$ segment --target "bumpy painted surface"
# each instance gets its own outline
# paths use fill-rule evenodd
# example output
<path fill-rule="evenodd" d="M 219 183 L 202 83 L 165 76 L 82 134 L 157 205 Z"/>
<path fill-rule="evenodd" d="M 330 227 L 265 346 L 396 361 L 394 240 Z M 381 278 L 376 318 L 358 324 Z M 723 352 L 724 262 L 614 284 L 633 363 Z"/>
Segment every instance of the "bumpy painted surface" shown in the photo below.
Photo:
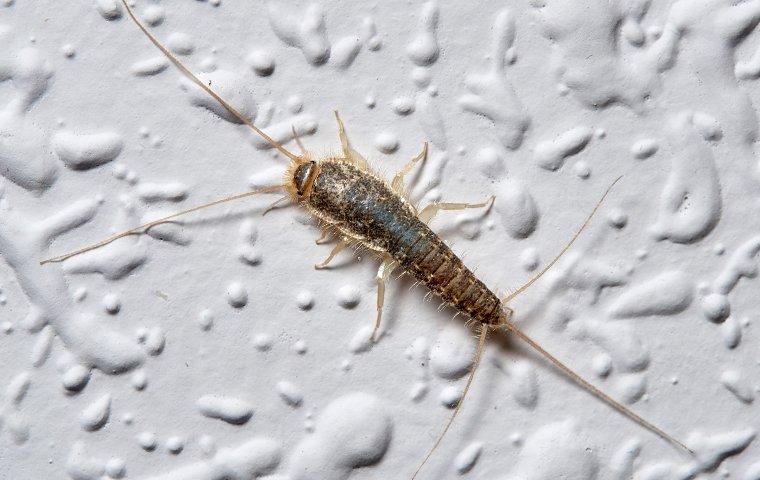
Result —
<path fill-rule="evenodd" d="M 698 478 L 760 479 L 757 347 L 758 206 L 760 177 L 754 151 L 757 138 L 760 66 L 760 0 L 535 0 L 528 2 L 382 2 L 205 0 L 196 1 L 135 1 L 136 11 L 181 59 L 271 135 L 294 149 L 293 129 L 317 155 L 340 151 L 332 111 L 340 110 L 353 145 L 389 178 L 428 141 L 432 147 L 427 162 L 409 176 L 411 201 L 479 201 L 496 194 L 492 212 L 440 213 L 432 225 L 489 287 L 503 291 L 517 287 L 560 249 L 612 179 L 625 175 L 580 242 L 547 277 L 515 301 L 516 322 L 583 375 L 695 449 L 696 458 L 686 458 L 572 385 L 516 342 L 492 340 L 461 416 L 424 473 L 424 478 L 676 480 Z M 213 480 L 407 478 L 458 401 L 472 360 L 474 340 L 449 310 L 440 311 L 409 278 L 393 281 L 386 292 L 385 334 L 377 345 L 369 339 L 375 308 L 374 256 L 344 252 L 327 272 L 312 269 L 331 247 L 314 245 L 316 223 L 302 211 L 279 207 L 262 218 L 267 200 L 257 199 L 200 213 L 55 265 L 40 267 L 37 261 L 197 203 L 279 181 L 285 162 L 170 67 L 131 23 L 117 0 L 75 2 L 4 0 L 0 2 L 0 257 L 0 478 Z"/>

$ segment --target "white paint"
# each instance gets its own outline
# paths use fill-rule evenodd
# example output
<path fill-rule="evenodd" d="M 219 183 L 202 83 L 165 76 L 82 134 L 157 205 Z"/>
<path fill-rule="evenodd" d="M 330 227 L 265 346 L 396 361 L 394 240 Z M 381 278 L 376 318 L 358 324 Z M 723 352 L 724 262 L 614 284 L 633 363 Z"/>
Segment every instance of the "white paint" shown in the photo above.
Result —
<path fill-rule="evenodd" d="M 498 139 L 508 149 L 518 149 L 522 143 L 524 135 L 531 122 L 525 107 L 517 95 L 511 83 L 506 77 L 506 65 L 505 56 L 514 43 L 516 26 L 514 16 L 510 9 L 502 9 L 494 19 L 492 45 L 490 55 L 490 67 L 485 73 L 471 74 L 466 78 L 466 85 L 470 93 L 460 97 L 459 103 L 462 108 L 489 119 L 494 125 Z"/>
<path fill-rule="evenodd" d="M 438 24 L 439 12 L 438 6 L 436 1 L 429 1 L 423 5 L 418 21 L 418 31 L 414 39 L 408 44 L 406 49 L 407 55 L 411 61 L 420 66 L 428 66 L 432 64 L 437 60 L 439 53 L 439 47 L 437 43 L 436 32 Z"/>
<path fill-rule="evenodd" d="M 245 423 L 250 419 L 254 412 L 252 406 L 243 400 L 237 398 L 213 394 L 211 395 L 205 395 L 199 398 L 196 402 L 196 406 L 201 413 L 205 416 L 221 420 L 231 424 L 240 425 Z"/>
<path fill-rule="evenodd" d="M 98 430 L 104 426 L 108 420 L 110 413 L 112 399 L 109 394 L 105 394 L 84 409 L 80 417 L 80 424 L 82 428 L 87 431 L 91 431 Z"/>
<path fill-rule="evenodd" d="M 84 170 L 96 167 L 114 160 L 121 153 L 123 146 L 123 140 L 120 134 L 112 132 L 106 132 L 94 134 L 79 134 L 69 131 L 63 131 L 57 133 L 53 139 L 53 146 L 58 156 L 67 167 L 76 170 Z"/>

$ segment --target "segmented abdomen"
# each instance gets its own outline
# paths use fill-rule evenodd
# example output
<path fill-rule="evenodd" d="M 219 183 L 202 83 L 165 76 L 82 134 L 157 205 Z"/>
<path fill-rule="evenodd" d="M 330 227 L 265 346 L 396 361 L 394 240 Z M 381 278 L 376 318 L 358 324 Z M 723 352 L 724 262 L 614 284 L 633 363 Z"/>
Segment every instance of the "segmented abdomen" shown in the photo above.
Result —
<path fill-rule="evenodd" d="M 422 227 L 417 232 L 417 238 L 393 256 L 404 270 L 410 273 L 454 308 L 481 323 L 498 324 L 501 311 L 500 300 L 474 275 L 440 238 L 425 225 L 418 221 Z"/>
<path fill-rule="evenodd" d="M 417 218 L 413 209 L 405 200 L 388 188 L 384 182 L 348 163 L 328 161 L 320 164 L 320 172 L 315 179 L 307 204 L 317 216 L 334 225 L 347 235 L 360 241 L 373 250 L 385 252 L 395 259 L 400 267 L 413 276 L 457 310 L 478 322 L 493 324 L 498 323 L 501 312 L 501 301 L 479 280 L 431 229 Z"/>

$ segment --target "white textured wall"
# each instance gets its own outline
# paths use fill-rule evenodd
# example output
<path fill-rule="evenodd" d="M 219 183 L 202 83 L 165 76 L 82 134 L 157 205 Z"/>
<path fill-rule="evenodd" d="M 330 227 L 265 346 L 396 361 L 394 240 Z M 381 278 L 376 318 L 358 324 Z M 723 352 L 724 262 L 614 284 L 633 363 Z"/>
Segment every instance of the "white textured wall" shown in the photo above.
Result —
<path fill-rule="evenodd" d="M 624 175 L 576 247 L 541 281 L 514 302 L 518 321 L 531 335 L 604 390 L 697 450 L 693 461 L 571 383 L 516 341 L 493 339 L 460 418 L 420 478 L 542 479 L 760 479 L 757 442 L 758 316 L 756 255 L 760 249 L 759 178 L 753 146 L 757 135 L 760 0 L 605 1 L 463 2 L 148 1 L 140 0 L 136 11 L 184 61 L 275 137 L 290 142 L 292 123 L 314 153 L 336 152 L 339 145 L 332 110 L 340 110 L 354 146 L 389 177 L 429 140 L 432 153 L 410 183 L 414 200 L 478 201 L 496 194 L 492 212 L 442 213 L 433 225 L 486 283 L 502 291 L 519 286 L 564 245 L 611 181 Z M 0 164 L 3 188 L 0 216 L 0 386 L 0 479 L 98 479 L 102 476 L 176 480 L 244 479 L 267 474 L 279 479 L 408 479 L 432 443 L 462 389 L 475 344 L 471 334 L 406 279 L 394 280 L 387 293 L 383 338 L 373 347 L 366 340 L 375 311 L 374 257 L 343 252 L 330 271 L 314 271 L 331 247 L 313 244 L 319 233 L 305 213 L 291 206 L 260 216 L 270 197 L 215 208 L 58 264 L 40 267 L 37 262 L 158 216 L 278 179 L 285 162 L 191 87 L 132 24 L 116 0 L 4 0 L 0 9 Z"/>

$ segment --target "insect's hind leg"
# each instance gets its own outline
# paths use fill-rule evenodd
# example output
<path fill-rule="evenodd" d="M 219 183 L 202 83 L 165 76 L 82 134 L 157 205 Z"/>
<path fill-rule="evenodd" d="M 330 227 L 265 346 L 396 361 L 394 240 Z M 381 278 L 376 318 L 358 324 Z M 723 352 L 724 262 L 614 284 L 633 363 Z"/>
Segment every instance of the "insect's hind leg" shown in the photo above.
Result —
<path fill-rule="evenodd" d="M 394 260 L 390 257 L 386 257 L 381 264 L 376 275 L 377 289 L 377 301 L 376 305 L 377 313 L 375 322 L 371 338 L 374 343 L 379 339 L 377 335 L 380 327 L 385 294 L 385 286 L 388 279 L 394 268 Z"/>
<path fill-rule="evenodd" d="M 392 189 L 397 193 L 402 193 L 403 189 L 403 180 L 405 175 L 409 173 L 416 163 L 426 158 L 428 150 L 428 143 L 424 141 L 422 151 L 418 155 L 414 157 L 393 177 L 391 185 Z"/>
<path fill-rule="evenodd" d="M 345 239 L 341 239 L 336 245 L 325 260 L 321 263 L 315 264 L 315 269 L 320 270 L 318 269 L 323 269 L 327 267 L 334 257 L 348 246 L 348 241 Z"/>
<path fill-rule="evenodd" d="M 433 203 L 427 206 L 419 213 L 418 218 L 425 223 L 429 223 L 440 210 L 458 210 L 487 207 L 489 210 L 495 200 L 495 196 L 491 196 L 489 199 L 481 203 L 474 204 L 466 203 L 455 203 L 447 202 Z"/>
<path fill-rule="evenodd" d="M 487 337 L 490 330 L 495 327 L 481 323 L 480 327 L 478 344 L 474 359 L 473 365 L 464 388 L 462 395 L 451 417 L 450 417 L 443 430 L 439 435 L 435 443 L 417 469 L 410 480 L 414 480 L 429 459 L 440 444 L 460 411 L 474 378 L 476 372 L 481 362 L 482 356 L 485 349 Z"/>

